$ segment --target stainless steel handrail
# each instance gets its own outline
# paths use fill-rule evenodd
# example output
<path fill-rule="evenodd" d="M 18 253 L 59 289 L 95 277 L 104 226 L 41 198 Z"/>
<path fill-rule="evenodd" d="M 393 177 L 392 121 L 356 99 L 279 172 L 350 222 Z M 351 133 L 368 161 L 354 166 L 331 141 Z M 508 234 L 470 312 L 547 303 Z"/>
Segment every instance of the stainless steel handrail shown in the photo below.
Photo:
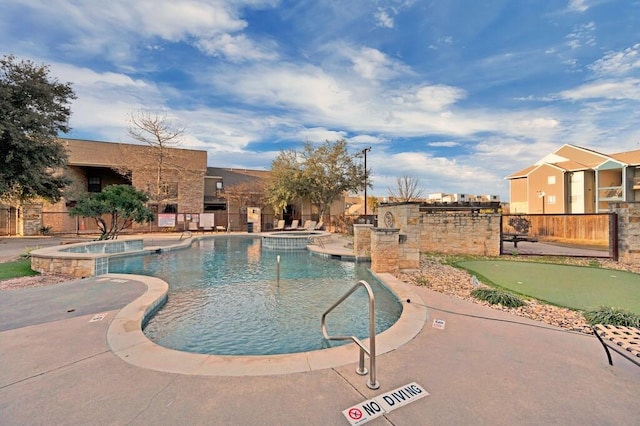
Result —
<path fill-rule="evenodd" d="M 369 379 L 366 386 L 372 389 L 378 389 L 380 386 L 376 379 L 376 358 L 375 335 L 375 297 L 369 284 L 366 281 L 362 280 L 357 283 L 343 296 L 322 315 L 321 325 L 324 338 L 328 340 L 350 340 L 360 347 L 359 356 L 359 364 L 356 373 L 360 375 L 366 375 L 369 371 Z M 329 336 L 326 327 L 326 315 L 348 298 L 348 297 L 360 287 L 364 287 L 368 294 L 369 302 L 369 349 L 355 336 Z M 369 357 L 370 363 L 369 368 L 368 372 L 364 365 L 364 356 L 366 353 Z"/>

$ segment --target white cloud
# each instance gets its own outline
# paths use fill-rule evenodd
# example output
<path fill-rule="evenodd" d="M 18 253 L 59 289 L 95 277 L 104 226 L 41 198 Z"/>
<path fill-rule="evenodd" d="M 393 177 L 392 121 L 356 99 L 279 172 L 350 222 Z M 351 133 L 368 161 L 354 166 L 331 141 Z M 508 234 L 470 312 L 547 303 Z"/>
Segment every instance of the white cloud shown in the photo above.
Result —
<path fill-rule="evenodd" d="M 594 22 L 590 22 L 588 23 L 579 25 L 574 27 L 573 31 L 566 36 L 568 46 L 572 49 L 576 49 L 580 48 L 584 46 L 595 46 L 596 42 L 595 33 L 596 26 Z"/>
<path fill-rule="evenodd" d="M 569 11 L 578 12 L 583 12 L 587 11 L 589 7 L 586 3 L 586 0 L 569 0 L 568 9 Z"/>
<path fill-rule="evenodd" d="M 568 99 L 573 101 L 591 99 L 609 99 L 622 100 L 627 99 L 640 101 L 640 79 L 634 78 L 628 78 L 620 80 L 601 80 L 591 83 L 585 84 L 576 88 L 560 92 L 560 96 L 565 99 Z"/>
<path fill-rule="evenodd" d="M 377 12 L 375 14 L 376 22 L 378 27 L 389 28 L 393 28 L 394 26 L 394 22 L 393 18 L 389 15 L 387 11 L 381 8 L 379 8 Z"/>
<path fill-rule="evenodd" d="M 353 70 L 361 77 L 370 80 L 387 80 L 402 74 L 409 74 L 410 72 L 408 68 L 402 64 L 389 58 L 387 55 L 376 49 L 363 47 L 352 53 L 351 60 L 353 64 Z M 348 53 L 351 49 L 345 48 L 343 52 Z"/>
<path fill-rule="evenodd" d="M 640 42 L 631 47 L 618 51 L 609 52 L 602 58 L 594 62 L 589 68 L 597 75 L 620 75 L 629 73 L 637 69 L 640 69 Z"/>
<path fill-rule="evenodd" d="M 427 144 L 428 146 L 433 147 L 447 147 L 447 148 L 459 146 L 459 143 L 455 141 L 440 141 L 436 142 L 431 142 Z"/>
<path fill-rule="evenodd" d="M 275 51 L 271 51 L 264 46 L 258 46 L 244 35 L 239 35 L 235 36 L 228 34 L 221 34 L 214 37 L 197 41 L 195 44 L 200 50 L 207 54 L 215 56 L 221 55 L 232 61 L 257 60 L 275 60 L 278 56 Z"/>

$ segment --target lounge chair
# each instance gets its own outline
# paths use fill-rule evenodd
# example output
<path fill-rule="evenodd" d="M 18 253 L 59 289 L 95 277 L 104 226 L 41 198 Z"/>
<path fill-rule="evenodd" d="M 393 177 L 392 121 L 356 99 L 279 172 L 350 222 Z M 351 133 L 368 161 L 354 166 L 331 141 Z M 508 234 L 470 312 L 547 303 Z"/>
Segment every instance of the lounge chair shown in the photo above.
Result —
<path fill-rule="evenodd" d="M 318 222 L 314 221 L 309 221 L 310 223 L 305 226 L 304 229 L 308 231 L 312 231 L 315 230 L 316 224 Z"/>
<path fill-rule="evenodd" d="M 285 220 L 278 220 L 278 222 L 276 226 L 275 226 L 273 230 L 276 231 L 281 231 L 285 230 Z"/>
<path fill-rule="evenodd" d="M 317 230 L 322 230 L 324 225 L 322 220 L 321 220 L 316 224 L 314 229 Z"/>
<path fill-rule="evenodd" d="M 290 226 L 289 227 L 285 227 L 284 230 L 288 230 L 289 231 L 293 230 L 297 230 L 299 222 L 299 220 L 293 220 Z"/>
<path fill-rule="evenodd" d="M 310 220 L 306 220 L 303 226 L 298 228 L 298 229 L 303 230 L 308 230 L 310 225 L 312 221 Z"/>

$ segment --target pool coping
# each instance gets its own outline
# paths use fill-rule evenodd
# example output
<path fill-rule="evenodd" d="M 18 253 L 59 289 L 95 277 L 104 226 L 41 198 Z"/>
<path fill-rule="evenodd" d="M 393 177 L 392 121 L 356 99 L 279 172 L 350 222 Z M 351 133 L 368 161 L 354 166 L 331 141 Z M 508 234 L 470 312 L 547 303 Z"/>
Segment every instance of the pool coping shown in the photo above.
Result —
<path fill-rule="evenodd" d="M 112 321 L 107 331 L 107 342 L 111 351 L 125 362 L 138 367 L 159 371 L 189 375 L 214 376 L 252 376 L 285 374 L 306 372 L 337 367 L 358 362 L 359 348 L 353 343 L 333 348 L 298 353 L 260 356 L 234 356 L 199 354 L 179 351 L 163 347 L 149 340 L 142 330 L 143 324 L 166 300 L 169 286 L 165 281 L 154 277 L 129 274 L 109 274 L 100 276 L 117 279 L 134 280 L 144 283 L 148 290 L 142 295 L 119 311 Z M 423 328 L 428 318 L 427 310 L 421 298 L 409 284 L 404 283 L 388 273 L 374 275 L 390 289 L 403 305 L 403 309 L 399 319 L 388 329 L 376 336 L 376 348 L 377 356 L 397 349 L 413 339 Z M 365 339 L 363 344 L 368 345 L 369 339 Z"/>

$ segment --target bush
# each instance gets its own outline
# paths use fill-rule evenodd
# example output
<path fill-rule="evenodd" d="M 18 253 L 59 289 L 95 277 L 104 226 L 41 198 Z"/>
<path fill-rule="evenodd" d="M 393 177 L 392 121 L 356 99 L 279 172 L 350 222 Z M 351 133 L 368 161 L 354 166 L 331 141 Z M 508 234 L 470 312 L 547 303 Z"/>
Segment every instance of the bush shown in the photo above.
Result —
<path fill-rule="evenodd" d="M 510 293 L 500 290 L 492 288 L 480 288 L 472 290 L 471 295 L 476 298 L 490 303 L 491 304 L 499 304 L 503 306 L 515 308 L 525 305 L 524 301 L 518 297 Z"/>
<path fill-rule="evenodd" d="M 625 309 L 602 306 L 599 308 L 587 311 L 584 314 L 587 321 L 592 325 L 598 324 L 622 326 L 635 327 L 640 328 L 640 316 Z"/>

